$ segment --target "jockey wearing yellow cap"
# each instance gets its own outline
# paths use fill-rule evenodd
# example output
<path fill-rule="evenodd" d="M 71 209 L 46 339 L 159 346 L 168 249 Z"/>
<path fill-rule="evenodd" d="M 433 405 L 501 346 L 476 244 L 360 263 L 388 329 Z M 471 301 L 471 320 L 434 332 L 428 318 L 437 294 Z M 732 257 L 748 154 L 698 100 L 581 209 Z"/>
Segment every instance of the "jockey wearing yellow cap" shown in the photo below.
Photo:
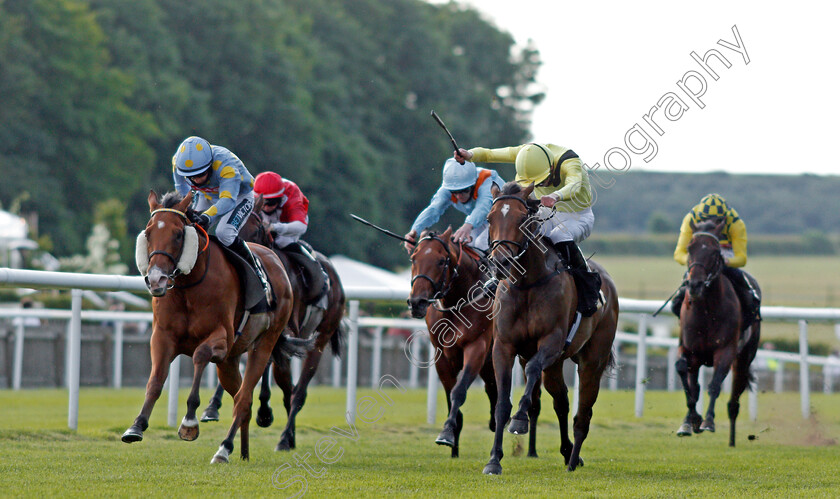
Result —
<path fill-rule="evenodd" d="M 743 328 L 748 327 L 759 315 L 760 297 L 745 274 L 740 268 L 747 264 L 747 233 L 745 223 L 739 216 L 736 210 L 730 207 L 722 196 L 713 193 L 707 195 L 685 215 L 680 229 L 680 233 L 673 258 L 681 265 L 687 265 L 687 248 L 693 235 L 693 226 L 705 220 L 716 218 L 725 219 L 725 224 L 720 238 L 721 253 L 724 258 L 725 266 L 723 272 L 732 282 L 745 311 Z M 685 282 L 672 301 L 672 311 L 678 317 L 685 293 Z"/>
<path fill-rule="evenodd" d="M 540 234 L 549 238 L 563 260 L 572 268 L 581 272 L 573 272 L 579 289 L 590 290 L 582 296 L 584 303 L 582 309 L 595 313 L 600 285 L 600 277 L 589 269 L 585 259 L 576 244 L 589 237 L 594 223 L 594 216 L 591 206 L 593 200 L 588 176 L 578 155 L 568 148 L 552 144 L 529 143 L 517 146 L 493 149 L 478 147 L 469 150 L 459 149 L 454 156 L 459 162 L 468 161 L 495 163 L 514 163 L 516 170 L 515 181 L 524 186 L 535 184 L 533 194 L 541 203 L 537 215 L 541 221 Z"/>

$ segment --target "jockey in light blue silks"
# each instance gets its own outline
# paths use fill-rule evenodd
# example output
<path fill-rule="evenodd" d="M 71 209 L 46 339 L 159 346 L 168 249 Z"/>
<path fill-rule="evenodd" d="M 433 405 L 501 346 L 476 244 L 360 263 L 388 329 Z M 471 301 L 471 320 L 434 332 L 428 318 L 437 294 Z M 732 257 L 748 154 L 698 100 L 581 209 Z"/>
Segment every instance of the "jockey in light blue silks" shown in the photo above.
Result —
<path fill-rule="evenodd" d="M 234 251 L 253 267 L 257 275 L 261 278 L 264 289 L 268 289 L 267 283 L 261 269 L 247 245 L 238 235 L 241 228 L 254 208 L 253 178 L 240 159 L 226 148 L 211 144 L 203 138 L 192 136 L 182 142 L 172 159 L 174 186 L 183 197 L 191 191 L 195 191 L 192 208 L 200 214 L 194 222 L 207 230 L 215 224 L 215 235 L 220 243 Z"/>
<path fill-rule="evenodd" d="M 463 242 L 481 250 L 488 250 L 488 226 L 486 218 L 492 206 L 493 200 L 493 189 L 499 189 L 504 185 L 504 181 L 495 170 L 480 168 L 471 162 L 459 163 L 453 158 L 448 158 L 444 164 L 442 185 L 433 196 L 430 203 L 417 217 L 410 232 L 405 235 L 406 239 L 415 243 L 418 234 L 438 221 L 441 216 L 450 206 L 467 215 L 464 224 L 453 233 L 451 240 L 456 243 Z M 413 251 L 414 245 L 406 242 L 405 246 L 409 253 Z"/>

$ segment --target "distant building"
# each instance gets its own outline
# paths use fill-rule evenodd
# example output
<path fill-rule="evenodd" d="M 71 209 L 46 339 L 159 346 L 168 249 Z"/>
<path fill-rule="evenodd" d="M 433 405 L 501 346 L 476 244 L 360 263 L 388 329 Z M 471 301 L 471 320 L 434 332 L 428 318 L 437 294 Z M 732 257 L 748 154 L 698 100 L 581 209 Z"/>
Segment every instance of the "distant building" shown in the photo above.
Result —
<path fill-rule="evenodd" d="M 11 213 L 0 210 L 0 266 L 15 268 L 20 268 L 23 264 L 23 257 L 20 250 L 33 250 L 38 249 L 38 244 L 27 237 L 29 232 L 28 225 L 24 219 Z"/>

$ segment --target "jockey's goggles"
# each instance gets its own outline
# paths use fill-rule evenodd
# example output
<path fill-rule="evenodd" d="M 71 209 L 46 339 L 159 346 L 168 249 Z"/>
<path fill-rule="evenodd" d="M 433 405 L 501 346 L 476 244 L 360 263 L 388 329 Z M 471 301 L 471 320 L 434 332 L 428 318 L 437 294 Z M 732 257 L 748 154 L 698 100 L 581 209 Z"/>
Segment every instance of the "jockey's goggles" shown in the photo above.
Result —
<path fill-rule="evenodd" d="M 265 199 L 264 204 L 264 206 L 271 207 L 279 205 L 281 202 L 281 198 L 279 197 L 277 198 L 273 198 Z"/>
<path fill-rule="evenodd" d="M 449 192 L 453 195 L 455 195 L 464 194 L 470 192 L 472 188 L 472 186 L 466 188 L 458 190 L 452 190 Z"/>

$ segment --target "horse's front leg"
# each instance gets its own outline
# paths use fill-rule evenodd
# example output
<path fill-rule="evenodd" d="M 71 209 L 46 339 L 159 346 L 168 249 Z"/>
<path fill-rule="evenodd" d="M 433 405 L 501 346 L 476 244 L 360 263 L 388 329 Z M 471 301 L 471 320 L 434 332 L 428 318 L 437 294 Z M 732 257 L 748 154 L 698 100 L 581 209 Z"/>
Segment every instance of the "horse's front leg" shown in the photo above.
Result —
<path fill-rule="evenodd" d="M 529 413 L 532 403 L 532 395 L 536 386 L 541 380 L 543 370 L 554 363 L 559 357 L 562 347 L 562 342 L 565 335 L 557 334 L 552 334 L 541 339 L 536 353 L 529 359 L 524 368 L 526 380 L 524 392 L 521 398 L 518 411 L 512 418 L 508 431 L 515 434 L 527 434 L 529 430 Z"/>
<path fill-rule="evenodd" d="M 448 445 L 453 448 L 452 457 L 458 457 L 458 446 L 459 438 L 463 425 L 463 417 L 460 408 L 465 401 L 468 389 L 478 374 L 484 363 L 488 348 L 487 341 L 483 337 L 465 346 L 463 351 L 464 367 L 458 375 L 450 394 L 451 405 L 449 415 L 440 434 L 436 440 L 438 444 Z"/>
<path fill-rule="evenodd" d="M 688 360 L 683 352 L 675 364 L 676 370 L 680 377 L 684 390 L 688 410 L 683 422 L 677 432 L 677 436 L 690 436 L 695 432 L 700 433 L 699 428 L 702 421 L 700 414 L 696 411 L 696 407 L 699 396 L 698 374 L 700 365 L 693 362 L 690 370 Z"/>
<path fill-rule="evenodd" d="M 730 369 L 735 357 L 735 347 L 734 346 L 719 350 L 715 353 L 713 377 L 708 387 L 709 401 L 705 419 L 700 426 L 701 431 L 715 432 L 715 425 L 714 420 L 715 416 L 714 412 L 716 401 L 720 394 L 722 384 Z"/>
<path fill-rule="evenodd" d="M 196 410 L 200 404 L 200 398 L 199 389 L 203 373 L 209 362 L 219 362 L 227 356 L 227 347 L 224 335 L 224 330 L 217 330 L 206 340 L 199 345 L 193 353 L 194 375 L 192 386 L 187 401 L 187 410 L 178 431 L 179 436 L 182 440 L 193 441 L 199 437 L 199 423 L 196 417 Z"/>
<path fill-rule="evenodd" d="M 152 367 L 149 379 L 147 383 L 144 403 L 139 414 L 132 425 L 125 431 L 121 438 L 124 443 L 132 443 L 143 440 L 143 433 L 148 427 L 149 418 L 155 403 L 160 396 L 163 385 L 168 375 L 170 365 L 175 356 L 175 345 L 168 335 L 156 329 L 153 333 L 150 342 L 150 351 Z"/>
<path fill-rule="evenodd" d="M 497 337 L 493 347 L 493 360 L 498 391 L 498 396 L 495 415 L 495 435 L 490 460 L 484 468 L 483 474 L 501 475 L 502 469 L 500 462 L 503 457 L 503 445 L 504 429 L 509 419 L 512 408 L 510 398 L 512 369 L 516 354 L 514 346 L 510 344 L 503 344 Z"/>

